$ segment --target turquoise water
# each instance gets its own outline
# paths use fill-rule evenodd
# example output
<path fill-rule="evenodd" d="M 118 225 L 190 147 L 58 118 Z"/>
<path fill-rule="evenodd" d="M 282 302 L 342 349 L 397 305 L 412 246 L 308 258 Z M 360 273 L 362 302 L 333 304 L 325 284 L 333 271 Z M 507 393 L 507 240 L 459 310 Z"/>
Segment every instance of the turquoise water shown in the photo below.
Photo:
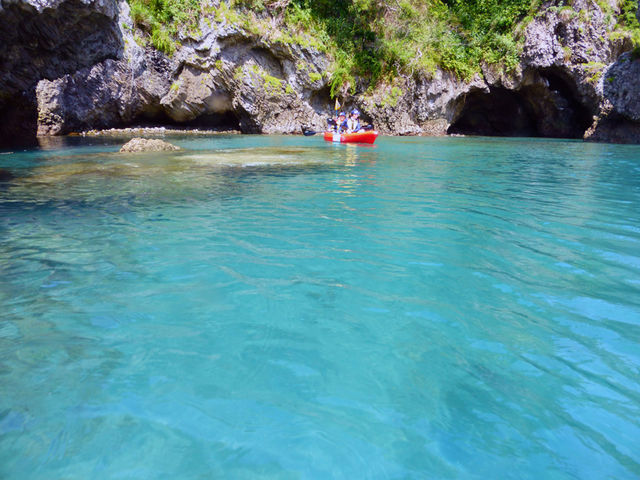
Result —
<path fill-rule="evenodd" d="M 0 164 L 16 177 L 0 186 L 0 479 L 192 479 L 199 478 L 292 479 L 488 479 L 637 479 L 640 472 L 640 147 L 522 139 L 444 138 L 379 138 L 375 147 L 325 144 L 320 138 L 237 136 L 171 139 L 188 150 L 178 154 L 122 155 L 114 153 L 122 141 L 70 139 L 37 151 L 0 153 Z"/>

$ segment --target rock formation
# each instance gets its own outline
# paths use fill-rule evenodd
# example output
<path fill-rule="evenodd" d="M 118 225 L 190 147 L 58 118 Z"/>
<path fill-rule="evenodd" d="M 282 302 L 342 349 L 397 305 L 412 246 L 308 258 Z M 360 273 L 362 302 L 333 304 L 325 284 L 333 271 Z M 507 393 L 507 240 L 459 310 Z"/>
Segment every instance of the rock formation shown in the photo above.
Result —
<path fill-rule="evenodd" d="M 439 70 L 431 79 L 416 80 L 408 79 L 393 88 L 381 89 L 360 105 L 370 113 L 383 132 L 404 133 L 445 133 L 582 138 L 593 123 L 595 118 L 605 107 L 609 90 L 622 91 L 611 83 L 603 88 L 603 79 L 610 75 L 604 71 L 619 68 L 629 73 L 615 75 L 630 93 L 640 88 L 640 77 L 635 76 L 628 61 L 615 62 L 622 52 L 631 48 L 631 43 L 623 38 L 610 40 L 611 19 L 604 14 L 596 2 L 589 0 L 574 0 L 571 9 L 549 8 L 526 25 L 521 65 L 513 72 L 496 71 L 495 67 L 486 65 L 482 74 L 465 83 Z M 638 120 L 625 113 L 633 103 L 633 93 L 616 102 L 610 101 L 613 119 L 621 115 L 633 122 Z M 600 139 L 608 139 L 612 129 L 607 129 Z M 619 135 L 614 140 L 622 140 Z"/>
<path fill-rule="evenodd" d="M 183 47 L 171 58 L 157 51 L 137 45 L 126 3 L 122 2 L 120 16 L 124 43 L 122 60 L 108 60 L 52 80 L 42 80 L 37 87 L 39 135 L 63 134 L 90 129 L 125 126 L 137 122 L 238 129 L 246 133 L 291 133 L 299 131 L 301 124 L 322 128 L 330 100 L 322 74 L 328 64 L 328 59 L 317 52 L 297 46 L 269 42 L 259 36 L 225 23 L 215 24 L 202 20 L 199 35 L 182 37 Z"/>
<path fill-rule="evenodd" d="M 633 53 L 625 53 L 606 69 L 603 75 L 603 99 L 600 111 L 593 125 L 585 134 L 588 139 L 596 141 L 606 141 L 624 143 L 640 143 L 640 60 L 634 57 Z"/>
<path fill-rule="evenodd" d="M 170 151 L 176 151 L 181 150 L 181 148 L 159 139 L 154 139 L 134 138 L 121 147 L 120 152 L 147 152 Z"/>
<path fill-rule="evenodd" d="M 36 83 L 43 78 L 55 79 L 65 74 L 110 58 L 121 56 L 122 42 L 120 31 L 117 25 L 118 9 L 114 0 L 0 0 L 0 90 L 0 143 L 21 142 L 35 139 L 37 116 L 35 89 Z"/>

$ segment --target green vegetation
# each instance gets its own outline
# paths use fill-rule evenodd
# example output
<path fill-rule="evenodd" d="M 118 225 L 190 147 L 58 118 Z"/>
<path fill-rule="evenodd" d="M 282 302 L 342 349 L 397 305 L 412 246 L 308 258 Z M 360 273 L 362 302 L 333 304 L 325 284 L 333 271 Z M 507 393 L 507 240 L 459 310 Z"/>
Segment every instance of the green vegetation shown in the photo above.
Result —
<path fill-rule="evenodd" d="M 322 79 L 322 74 L 317 72 L 308 72 L 309 80 L 313 83 L 318 81 Z"/>
<path fill-rule="evenodd" d="M 294 31 L 312 32 L 333 56 L 335 61 L 331 77 L 331 91 L 334 95 L 346 88 L 355 89 L 355 76 L 365 77 L 372 86 L 381 80 L 389 80 L 400 74 L 430 75 L 439 66 L 452 71 L 461 77 L 468 78 L 480 70 L 482 63 L 499 64 L 511 70 L 518 64 L 520 48 L 513 32 L 517 23 L 527 15 L 532 15 L 539 6 L 539 0 L 399 0 L 392 2 L 377 0 L 291 0 L 286 11 L 286 24 Z"/>
<path fill-rule="evenodd" d="M 440 67 L 462 78 L 469 78 L 481 71 L 483 64 L 493 65 L 506 71 L 514 70 L 519 63 L 524 25 L 543 13 L 542 0 L 233 0 L 222 0 L 215 6 L 195 0 L 129 0 L 135 25 L 146 33 L 146 40 L 162 51 L 171 54 L 177 46 L 178 31 L 197 32 L 199 19 L 237 24 L 249 32 L 286 45 L 298 45 L 329 53 L 333 60 L 329 75 L 331 92 L 334 96 L 355 90 L 357 77 L 372 87 L 381 82 L 391 83 L 399 76 L 430 76 Z M 640 25 L 636 16 L 638 0 L 618 0 L 618 9 L 613 9 L 607 0 L 595 0 L 605 14 L 614 21 L 614 35 L 631 39 L 636 47 L 634 55 L 640 58 Z M 589 23 L 589 11 L 578 11 L 573 8 L 571 0 L 559 0 L 550 9 L 567 19 L 582 19 Z M 309 73 L 310 81 L 318 80 L 317 73 Z"/>
<path fill-rule="evenodd" d="M 197 24 L 197 19 L 200 12 L 200 4 L 198 0 L 129 0 L 132 19 L 136 26 L 149 35 L 149 40 L 155 48 L 168 54 L 172 54 L 177 46 L 176 38 L 179 29 L 184 26 L 192 26 Z"/>
<path fill-rule="evenodd" d="M 542 0 L 396 0 L 391 2 L 384 0 L 289 0 L 285 14 L 287 27 L 293 31 L 311 33 L 335 59 L 331 76 L 331 93 L 335 95 L 347 89 L 355 90 L 355 76 L 366 79 L 372 87 L 381 81 L 390 82 L 399 75 L 430 75 L 439 67 L 453 72 L 461 78 L 469 78 L 480 71 L 483 64 L 493 65 L 511 72 L 519 64 L 524 26 L 536 16 L 544 12 Z M 636 16 L 639 0 L 619 0 L 617 13 L 606 0 L 597 0 L 607 15 L 616 21 L 616 28 L 626 37 L 630 37 L 636 46 L 635 55 L 640 56 L 640 25 Z M 571 0 L 559 0 L 554 8 L 565 21 L 589 16 L 588 11 L 575 11 Z M 571 50 L 565 50 L 565 57 L 571 57 Z M 260 0 L 267 5 L 269 0 Z"/>
<path fill-rule="evenodd" d="M 234 71 L 234 77 L 233 75 L 234 80 L 239 81 L 240 81 L 243 79 L 244 75 L 244 71 L 242 67 L 241 66 L 237 66 Z"/>
<path fill-rule="evenodd" d="M 396 107 L 403 93 L 402 89 L 394 85 L 388 93 L 384 95 L 379 104 L 384 107 L 388 106 L 392 107 Z"/>
<path fill-rule="evenodd" d="M 272 93 L 279 92 L 283 87 L 283 81 L 276 77 L 272 76 L 268 74 L 262 70 L 259 70 L 258 73 L 262 79 L 264 83 L 263 82 L 264 87 L 267 92 Z"/>
<path fill-rule="evenodd" d="M 582 65 L 585 71 L 589 76 L 587 77 L 587 81 L 594 85 L 598 83 L 606 67 L 605 63 L 597 62 L 589 62 Z"/>
<path fill-rule="evenodd" d="M 234 79 L 239 82 L 247 78 L 252 78 L 254 86 L 258 86 L 262 88 L 267 95 L 271 96 L 278 96 L 284 94 L 294 94 L 295 92 L 290 84 L 286 81 L 268 74 L 263 68 L 256 64 L 246 64 L 243 66 L 237 66 L 234 72 Z"/>
<path fill-rule="evenodd" d="M 618 28 L 628 34 L 632 41 L 634 46 L 634 49 L 631 56 L 635 59 L 640 58 L 640 23 L 636 15 L 638 8 L 638 0 L 622 0 L 619 2 L 620 8 L 620 14 L 618 24 Z"/>

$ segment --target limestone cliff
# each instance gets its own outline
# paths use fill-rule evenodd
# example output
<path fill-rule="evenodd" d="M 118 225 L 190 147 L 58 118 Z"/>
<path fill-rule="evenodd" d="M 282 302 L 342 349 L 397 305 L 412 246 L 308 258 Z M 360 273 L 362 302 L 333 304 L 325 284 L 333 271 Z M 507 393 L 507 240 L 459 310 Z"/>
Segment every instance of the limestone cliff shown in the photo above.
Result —
<path fill-rule="evenodd" d="M 38 135 L 66 134 L 73 131 L 129 125 L 134 121 L 192 126 L 236 128 L 248 133 L 299 133 L 301 124 L 321 129 L 330 99 L 322 72 L 327 68 L 328 60 L 318 52 L 295 45 L 271 42 L 260 36 L 225 22 L 215 23 L 202 19 L 198 35 L 184 35 L 181 39 L 182 46 L 171 58 L 150 48 L 144 48 L 136 44 L 126 2 L 121 2 L 120 18 L 123 40 L 123 54 L 120 60 L 108 60 L 52 80 L 42 80 L 37 87 L 38 109 Z"/>
<path fill-rule="evenodd" d="M 119 127 L 142 123 L 234 128 L 249 133 L 295 133 L 303 125 L 320 131 L 327 115 L 334 109 L 328 86 L 331 59 L 312 47 L 282 41 L 227 20 L 202 17 L 196 30 L 181 33 L 179 49 L 170 57 L 149 47 L 141 46 L 126 3 L 109 0 L 0 0 L 0 38 L 7 47 L 0 53 L 0 144 L 34 135 L 55 135 L 97 128 Z M 360 84 L 354 93 L 339 97 L 345 107 L 359 107 L 383 134 L 445 134 L 530 135 L 640 142 L 639 62 L 629 53 L 633 45 L 623 36 L 612 35 L 613 21 L 594 0 L 574 0 L 572 8 L 557 8 L 551 3 L 521 29 L 522 47 L 521 64 L 509 73 L 486 64 L 481 73 L 466 81 L 438 68 L 429 76 L 405 75 L 371 90 Z"/>
<path fill-rule="evenodd" d="M 449 133 L 495 135 L 527 135 L 569 138 L 581 138 L 586 135 L 590 139 L 640 142 L 640 137 L 628 134 L 636 128 L 638 107 L 635 93 L 640 87 L 639 62 L 631 59 L 629 54 L 620 55 L 633 47 L 626 37 L 612 35 L 613 21 L 593 0 L 575 0 L 570 8 L 546 8 L 524 28 L 521 63 L 514 72 L 504 72 L 486 64 L 482 73 L 470 81 L 462 82 L 440 71 L 429 80 L 402 79 L 394 87 L 379 90 L 364 103 L 383 130 L 404 133 Z M 615 122 L 615 127 L 604 127 L 601 115 Z M 626 134 L 614 130 L 624 123 Z"/>
<path fill-rule="evenodd" d="M 602 96 L 599 110 L 594 123 L 585 134 L 585 138 L 596 141 L 627 143 L 640 143 L 640 61 L 630 53 L 625 53 L 616 59 L 616 61 L 607 67 L 602 76 Z"/>
<path fill-rule="evenodd" d="M 55 79 L 65 74 L 110 58 L 118 58 L 122 51 L 122 41 L 120 31 L 117 25 L 118 9 L 114 0 L 0 0 L 0 90 L 0 144 L 12 141 L 26 141 L 35 135 L 37 116 L 35 97 L 35 83 L 44 78 Z"/>

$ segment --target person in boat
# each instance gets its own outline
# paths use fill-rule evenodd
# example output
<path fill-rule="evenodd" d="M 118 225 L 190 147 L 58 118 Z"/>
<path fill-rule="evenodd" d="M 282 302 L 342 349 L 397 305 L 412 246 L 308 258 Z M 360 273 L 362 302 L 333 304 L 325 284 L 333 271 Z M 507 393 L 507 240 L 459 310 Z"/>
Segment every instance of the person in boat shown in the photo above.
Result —
<path fill-rule="evenodd" d="M 360 126 L 359 117 L 360 113 L 357 109 L 353 109 L 350 113 L 349 118 L 347 121 L 347 133 L 355 133 L 363 129 L 361 125 Z"/>
<path fill-rule="evenodd" d="M 337 119 L 328 119 L 329 130 L 336 133 L 344 133 L 348 131 L 348 123 L 345 112 L 339 112 Z"/>

